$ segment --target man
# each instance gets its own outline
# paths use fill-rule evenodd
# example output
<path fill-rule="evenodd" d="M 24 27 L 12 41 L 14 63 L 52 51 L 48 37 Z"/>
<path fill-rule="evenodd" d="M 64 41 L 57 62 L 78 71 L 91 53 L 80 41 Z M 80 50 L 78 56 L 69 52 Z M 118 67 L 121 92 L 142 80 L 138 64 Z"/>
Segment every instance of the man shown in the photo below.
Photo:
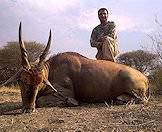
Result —
<path fill-rule="evenodd" d="M 114 58 L 118 53 L 117 39 L 116 32 L 116 26 L 114 22 L 112 22 L 108 21 L 108 10 L 106 8 L 102 8 L 98 10 L 98 17 L 100 21 L 100 25 L 97 26 L 93 29 L 90 40 L 90 43 L 92 47 L 96 47 L 98 51 L 97 55 L 96 53 L 96 58 L 100 60 L 107 60 L 115 62 L 115 60 Z"/>

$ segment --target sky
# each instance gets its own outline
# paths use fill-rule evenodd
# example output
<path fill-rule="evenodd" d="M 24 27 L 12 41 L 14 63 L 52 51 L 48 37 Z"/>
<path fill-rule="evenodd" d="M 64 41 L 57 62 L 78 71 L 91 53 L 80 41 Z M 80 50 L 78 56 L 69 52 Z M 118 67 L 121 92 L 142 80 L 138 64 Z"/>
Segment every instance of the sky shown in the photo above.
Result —
<path fill-rule="evenodd" d="M 10 41 L 18 41 L 18 27 L 21 20 L 22 24 L 22 36 L 25 41 L 34 41 L 46 44 L 48 37 L 50 28 L 52 31 L 52 38 L 51 53 L 56 54 L 62 52 L 70 51 L 77 52 L 90 58 L 94 58 L 97 51 L 96 48 L 92 48 L 89 41 L 92 29 L 100 23 L 97 14 L 98 8 L 104 7 L 109 10 L 109 20 L 115 22 L 117 26 L 118 41 L 120 53 L 141 49 L 143 47 L 149 47 L 152 43 L 149 38 L 147 34 L 152 35 L 158 31 L 158 27 L 155 21 L 155 16 L 157 16 L 158 20 L 162 22 L 162 0 L 0 0 L 0 47 L 4 46 Z"/>

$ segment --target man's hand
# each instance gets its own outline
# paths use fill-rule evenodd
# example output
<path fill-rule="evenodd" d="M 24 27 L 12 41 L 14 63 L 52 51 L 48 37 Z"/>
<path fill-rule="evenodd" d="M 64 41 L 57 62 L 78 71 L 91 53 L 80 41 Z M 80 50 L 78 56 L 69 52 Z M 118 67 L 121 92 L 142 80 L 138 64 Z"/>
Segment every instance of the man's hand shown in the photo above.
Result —
<path fill-rule="evenodd" d="M 104 36 L 102 37 L 97 40 L 98 42 L 102 42 L 106 41 L 107 37 L 108 36 Z"/>
<path fill-rule="evenodd" d="M 113 41 L 114 39 L 108 36 L 104 36 L 100 38 L 96 41 L 100 42 L 104 42 L 108 40 L 106 39 L 109 39 Z"/>

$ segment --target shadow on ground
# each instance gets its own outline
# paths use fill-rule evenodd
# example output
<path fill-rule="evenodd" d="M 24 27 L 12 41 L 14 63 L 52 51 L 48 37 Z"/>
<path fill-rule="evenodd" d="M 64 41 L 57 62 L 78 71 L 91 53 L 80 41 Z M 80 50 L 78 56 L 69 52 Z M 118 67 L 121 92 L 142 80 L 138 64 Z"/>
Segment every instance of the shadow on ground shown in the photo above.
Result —
<path fill-rule="evenodd" d="M 0 103 L 0 116 L 3 115 L 15 115 L 23 113 L 21 111 L 22 107 L 22 103 L 20 102 L 3 102 L 5 103 Z"/>

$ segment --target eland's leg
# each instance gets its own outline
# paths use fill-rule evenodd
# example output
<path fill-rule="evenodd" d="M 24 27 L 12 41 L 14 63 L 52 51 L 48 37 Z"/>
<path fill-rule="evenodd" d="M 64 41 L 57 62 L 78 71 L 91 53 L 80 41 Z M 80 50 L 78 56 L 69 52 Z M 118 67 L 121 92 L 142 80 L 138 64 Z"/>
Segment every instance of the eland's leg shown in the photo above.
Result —
<path fill-rule="evenodd" d="M 43 96 L 42 96 L 37 99 L 36 104 L 37 107 L 50 107 L 57 106 L 61 106 L 65 105 L 65 104 L 64 100 L 62 100 L 56 96 L 51 94 Z"/>
<path fill-rule="evenodd" d="M 79 104 L 77 100 L 76 101 L 74 97 L 74 93 L 71 87 L 70 89 L 70 86 L 66 85 L 66 87 L 64 86 L 62 86 L 57 83 L 53 84 L 53 85 L 57 90 L 57 92 L 53 91 L 51 91 L 52 90 L 48 87 L 47 86 L 46 91 L 50 91 L 51 92 L 44 92 L 44 95 L 40 96 L 37 100 L 36 102 L 38 107 L 42 107 L 49 106 L 49 107 L 54 106 L 78 106 Z"/>
<path fill-rule="evenodd" d="M 135 96 L 130 94 L 123 94 L 117 97 L 118 101 L 119 100 L 124 104 L 126 104 L 126 106 L 135 104 Z"/>
<path fill-rule="evenodd" d="M 74 107 L 72 106 L 77 106 L 79 105 L 78 101 L 73 98 L 69 97 L 63 98 L 61 97 L 60 99 L 60 96 L 55 96 L 51 94 L 51 95 L 42 96 L 37 99 L 36 104 L 37 107 L 46 107 L 61 106 L 69 106 Z"/>

